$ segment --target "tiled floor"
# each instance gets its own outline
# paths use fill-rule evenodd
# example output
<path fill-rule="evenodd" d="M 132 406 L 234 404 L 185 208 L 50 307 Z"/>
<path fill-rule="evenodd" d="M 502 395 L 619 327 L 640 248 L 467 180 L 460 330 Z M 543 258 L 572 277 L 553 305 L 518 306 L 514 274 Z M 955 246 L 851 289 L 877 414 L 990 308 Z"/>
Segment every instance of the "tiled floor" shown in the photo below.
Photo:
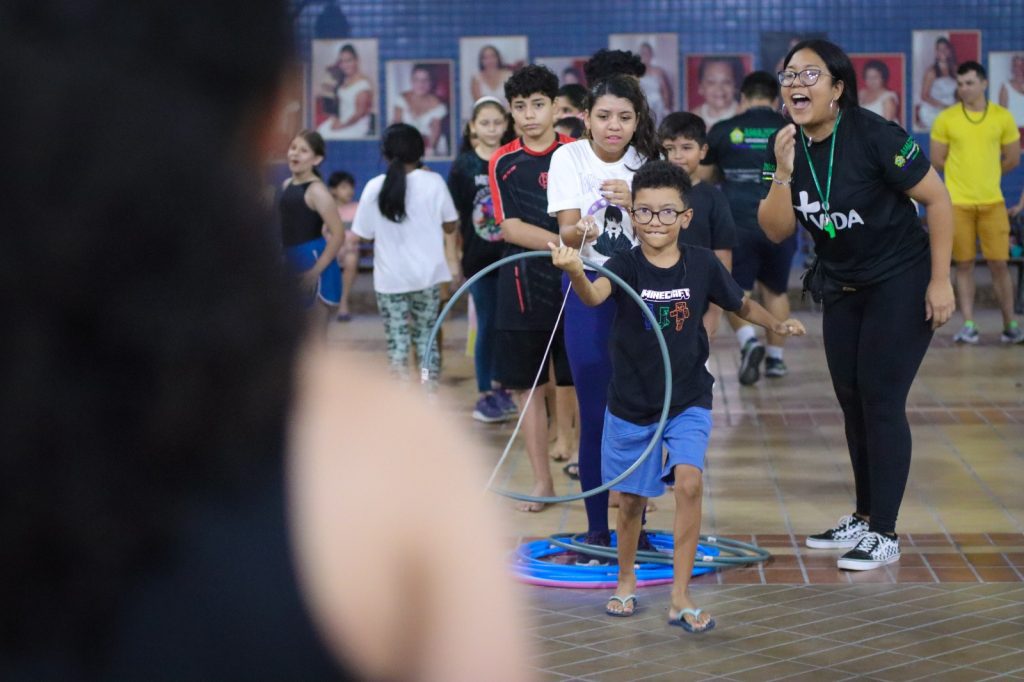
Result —
<path fill-rule="evenodd" d="M 713 339 L 711 365 L 716 376 L 714 426 L 706 470 L 703 532 L 753 542 L 772 551 L 772 561 L 758 567 L 725 570 L 694 579 L 694 598 L 716 616 L 718 628 L 698 637 L 667 625 L 668 586 L 640 589 L 641 609 L 633 619 L 610 619 L 603 614 L 605 591 L 525 587 L 537 648 L 535 666 L 543 680 L 744 680 L 809 679 L 941 680 L 1024 679 L 1024 347 L 1001 347 L 995 336 L 999 319 L 989 310 L 979 315 L 984 341 L 979 347 L 955 347 L 949 340 L 954 328 L 943 329 L 934 341 L 911 393 L 909 411 L 914 437 L 914 459 L 899 523 L 903 555 L 899 564 L 859 574 L 836 570 L 836 552 L 808 550 L 801 544 L 806 533 L 820 531 L 853 508 L 853 494 L 842 424 L 825 365 L 818 314 L 798 312 L 811 332 L 786 349 L 790 376 L 743 388 L 736 383 L 737 344 L 725 331 Z M 474 397 L 471 361 L 465 358 L 465 320 L 454 318 L 446 322 L 443 393 L 450 416 L 481 441 L 481 458 L 496 463 L 514 425 L 480 425 L 468 417 Z M 519 513 L 499 497 L 510 527 L 523 539 L 586 529 L 582 502 L 558 505 L 536 514 Z M 355 322 L 331 328 L 333 341 L 378 356 L 385 352 L 376 316 L 360 316 Z M 527 492 L 531 478 L 521 446 L 517 443 L 496 481 L 500 486 Z M 663 496 L 649 517 L 650 528 L 671 528 L 672 499 Z M 560 494 L 574 490 L 558 466 L 552 467 Z"/>

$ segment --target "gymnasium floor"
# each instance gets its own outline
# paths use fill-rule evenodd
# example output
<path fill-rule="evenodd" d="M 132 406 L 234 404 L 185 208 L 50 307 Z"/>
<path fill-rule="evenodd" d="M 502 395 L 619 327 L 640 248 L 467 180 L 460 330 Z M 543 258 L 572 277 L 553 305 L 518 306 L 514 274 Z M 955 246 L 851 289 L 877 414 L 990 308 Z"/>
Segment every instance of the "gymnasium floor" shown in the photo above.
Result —
<path fill-rule="evenodd" d="M 1024 679 L 1024 348 L 998 344 L 998 315 L 987 309 L 978 316 L 984 339 L 979 347 L 955 347 L 952 322 L 936 336 L 910 395 L 909 412 L 914 438 L 914 460 L 899 523 L 903 555 L 899 564 L 858 574 L 835 569 L 836 552 L 806 549 L 801 542 L 808 532 L 819 532 L 853 509 L 852 482 L 839 410 L 829 382 L 817 313 L 797 312 L 810 332 L 787 347 L 788 377 L 741 388 L 736 379 L 738 347 L 731 333 L 720 333 L 712 342 L 711 368 L 716 378 L 713 430 L 705 478 L 703 532 L 751 542 L 770 549 L 774 559 L 759 568 L 729 569 L 697 578 L 693 583 L 694 600 L 717 618 L 718 628 L 698 636 L 667 626 L 668 586 L 639 589 L 640 608 L 634 618 L 608 618 L 602 610 L 608 591 L 523 587 L 536 645 L 534 664 L 541 680 L 621 680 L 951 680 Z M 450 416 L 485 443 L 480 454 L 490 470 L 511 434 L 513 423 L 483 426 L 469 417 L 476 394 L 471 361 L 465 357 L 466 320 L 452 317 L 445 327 L 445 371 L 441 391 Z M 500 498 L 515 543 L 555 533 L 586 530 L 582 502 L 559 505 L 534 514 L 513 511 L 511 503 Z M 381 326 L 376 314 L 363 314 L 350 323 L 332 325 L 332 341 L 378 357 L 385 354 Z M 520 444 L 497 479 L 502 486 L 528 492 L 532 478 Z M 649 528 L 671 528 L 672 500 L 667 496 L 656 500 L 658 510 L 649 514 Z M 573 483 L 553 463 L 556 488 L 567 493 Z"/>

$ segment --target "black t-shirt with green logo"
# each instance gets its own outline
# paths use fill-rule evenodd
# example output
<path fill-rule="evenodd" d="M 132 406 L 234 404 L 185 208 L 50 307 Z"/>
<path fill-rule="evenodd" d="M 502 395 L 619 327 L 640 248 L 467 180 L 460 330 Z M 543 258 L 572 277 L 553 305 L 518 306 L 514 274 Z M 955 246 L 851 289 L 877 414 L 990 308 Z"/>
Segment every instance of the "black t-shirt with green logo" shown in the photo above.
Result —
<path fill-rule="evenodd" d="M 790 191 L 797 221 L 813 236 L 817 256 L 834 280 L 852 285 L 877 283 L 901 272 L 926 256 L 929 250 L 928 236 L 922 227 L 913 204 L 905 192 L 923 179 L 931 167 L 921 148 L 902 127 L 860 107 L 844 110 L 837 132 L 829 211 L 835 237 L 828 232 L 821 197 L 813 179 L 803 145 L 798 137 L 796 143 L 794 169 Z M 807 148 L 823 192 L 827 189 L 831 136 L 808 144 Z M 775 134 L 769 140 L 762 181 L 764 196 L 772 186 L 771 174 L 777 169 L 774 151 Z"/>
<path fill-rule="evenodd" d="M 786 123 L 785 119 L 771 107 L 755 107 L 743 113 L 715 124 L 711 129 L 708 136 L 709 151 L 702 164 L 717 165 L 722 171 L 725 181 L 722 186 L 738 229 L 760 230 L 757 219 L 758 205 L 763 195 L 761 187 L 761 172 L 766 156 L 768 138 Z"/>

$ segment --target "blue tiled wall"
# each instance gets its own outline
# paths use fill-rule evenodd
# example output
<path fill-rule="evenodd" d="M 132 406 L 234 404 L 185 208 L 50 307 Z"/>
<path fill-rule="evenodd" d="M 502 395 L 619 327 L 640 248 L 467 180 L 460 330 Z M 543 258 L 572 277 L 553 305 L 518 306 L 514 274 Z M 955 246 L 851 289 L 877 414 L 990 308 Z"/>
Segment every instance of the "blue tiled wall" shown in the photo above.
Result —
<path fill-rule="evenodd" d="M 607 45 L 608 33 L 678 32 L 681 63 L 687 53 L 726 52 L 754 52 L 756 69 L 762 67 L 757 56 L 762 31 L 822 31 L 849 52 L 905 52 L 907 80 L 910 76 L 911 32 L 916 29 L 979 29 L 982 33 L 982 63 L 988 65 L 988 51 L 1024 49 L 1024 0 L 947 1 L 935 0 L 622 0 L 331 0 L 325 3 L 292 0 L 300 56 L 308 61 L 312 38 L 379 38 L 380 53 L 379 82 L 384 83 L 384 61 L 391 59 L 436 58 L 458 60 L 458 39 L 465 35 L 528 35 L 530 56 L 587 55 Z M 377 142 L 331 142 L 325 170 L 347 169 L 356 175 L 360 186 L 383 169 Z M 1007 198 L 1017 198 L 1024 183 L 1024 170 L 1019 169 L 1003 180 Z M 447 175 L 448 162 L 431 162 L 430 166 Z M 927 149 L 927 134 L 917 138 Z M 909 104 L 905 103 L 905 118 L 910 112 Z"/>

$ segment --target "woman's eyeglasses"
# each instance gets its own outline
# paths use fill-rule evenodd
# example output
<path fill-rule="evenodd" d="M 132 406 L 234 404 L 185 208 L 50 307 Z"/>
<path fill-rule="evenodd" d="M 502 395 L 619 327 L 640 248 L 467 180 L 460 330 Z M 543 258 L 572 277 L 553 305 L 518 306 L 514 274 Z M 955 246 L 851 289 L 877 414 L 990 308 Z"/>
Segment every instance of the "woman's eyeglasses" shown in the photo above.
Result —
<path fill-rule="evenodd" d="M 674 223 L 679 215 L 685 212 L 669 208 L 665 208 L 658 211 L 653 211 L 647 208 L 642 207 L 631 210 L 631 213 L 634 223 L 644 225 L 651 223 L 656 214 L 661 225 L 670 225 Z"/>
<path fill-rule="evenodd" d="M 817 68 L 808 68 L 798 72 L 789 70 L 777 72 L 778 81 L 780 85 L 787 87 L 792 86 L 798 78 L 800 83 L 805 86 L 813 86 L 818 80 L 821 75 L 832 76 Z"/>

